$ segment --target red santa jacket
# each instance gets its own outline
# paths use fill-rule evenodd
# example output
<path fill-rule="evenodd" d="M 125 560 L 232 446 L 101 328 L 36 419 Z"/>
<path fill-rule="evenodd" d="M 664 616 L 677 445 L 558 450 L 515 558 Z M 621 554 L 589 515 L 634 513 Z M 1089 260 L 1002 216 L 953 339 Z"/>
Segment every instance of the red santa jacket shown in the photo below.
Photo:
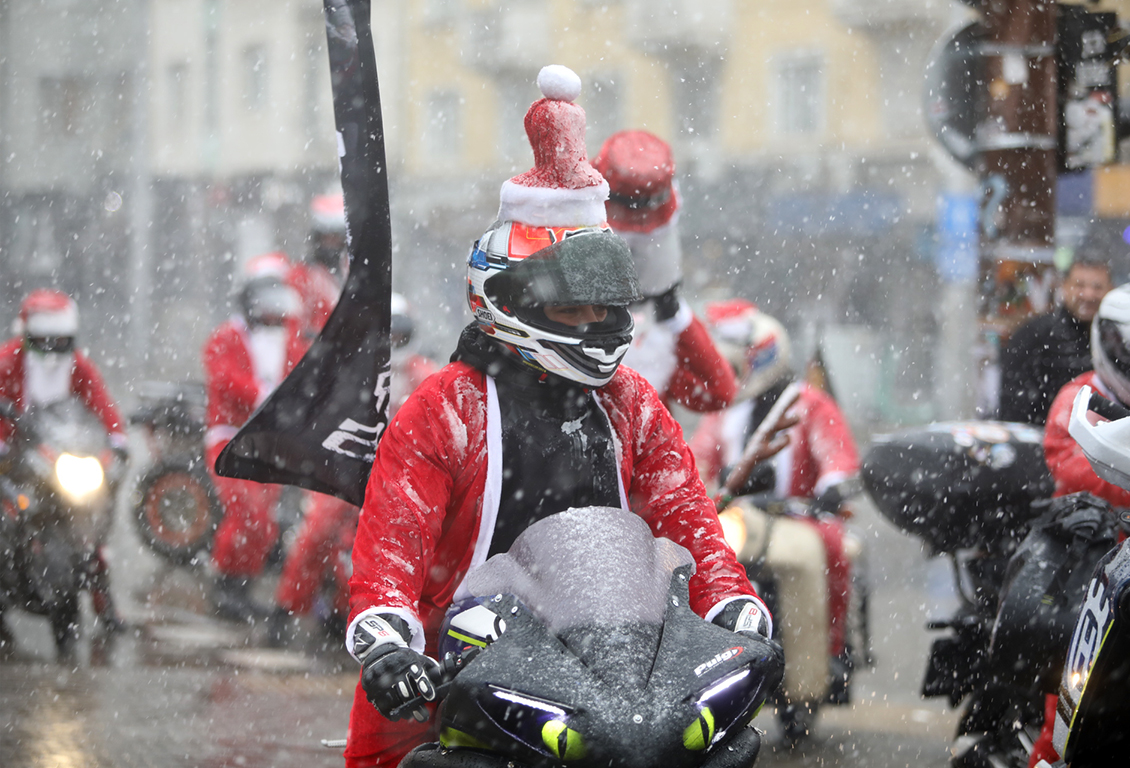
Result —
<path fill-rule="evenodd" d="M 1054 496 L 1086 491 L 1106 500 L 1116 507 L 1130 507 L 1130 491 L 1125 490 L 1102 479 L 1095 473 L 1078 444 L 1068 433 L 1071 412 L 1075 396 L 1082 387 L 1087 385 L 1109 399 L 1116 400 L 1094 371 L 1090 371 L 1076 377 L 1061 389 L 1053 401 L 1046 423 L 1044 439 L 1045 459 L 1055 482 Z"/>
<path fill-rule="evenodd" d="M 813 498 L 829 487 L 859 473 L 860 464 L 857 448 L 846 421 L 836 402 L 823 391 L 805 384 L 789 412 L 799 417 L 799 423 L 788 431 L 790 444 L 774 458 L 777 466 L 777 494 L 788 497 Z M 752 415 L 752 401 L 747 400 L 724 411 L 705 416 L 689 443 L 703 477 L 708 482 L 714 482 L 723 468 L 736 463 L 743 449 L 748 425 Z"/>
<path fill-rule="evenodd" d="M 657 323 L 638 336 L 624 360 L 624 364 L 640 373 L 658 390 L 665 405 L 676 403 L 695 412 L 707 412 L 720 410 L 730 404 L 737 393 L 737 382 L 733 369 L 717 349 L 703 323 L 687 309 L 666 323 Z"/>
<path fill-rule="evenodd" d="M 379 443 L 354 546 L 351 584 L 349 638 L 360 614 L 375 611 L 400 615 L 413 627 L 413 647 L 434 649 L 441 618 L 469 569 L 485 559 L 493 532 L 493 516 L 501 483 L 501 437 L 493 381 L 466 363 L 451 363 L 429 379 L 407 400 Z M 692 456 L 677 425 L 652 388 L 636 373 L 622 366 L 610 382 L 595 393 L 598 403 L 609 419 L 617 447 L 623 494 L 629 508 L 647 521 L 652 531 L 686 547 L 694 557 L 698 569 L 690 584 L 692 609 L 706 617 L 731 598 L 757 595 L 723 538 L 716 511 L 696 473 Z"/>
<path fill-rule="evenodd" d="M 341 292 L 341 285 L 331 272 L 323 266 L 300 262 L 291 267 L 285 280 L 301 297 L 303 315 L 301 319 L 303 331 L 310 336 L 316 336 L 321 331 L 337 303 Z"/>
<path fill-rule="evenodd" d="M 206 341 L 202 355 L 206 384 L 207 405 L 206 409 L 207 443 L 209 447 L 230 439 L 249 418 L 255 409 L 270 392 L 272 385 L 257 378 L 249 339 L 249 330 L 243 319 L 237 316 L 226 321 L 216 328 Z M 298 322 L 289 322 L 286 327 L 286 346 L 283 376 L 295 366 L 305 352 L 305 345 Z"/>
<path fill-rule="evenodd" d="M 92 361 L 77 349 L 74 354 L 74 366 L 72 370 L 71 391 L 87 408 L 97 416 L 110 436 L 113 445 L 124 447 L 127 442 L 121 415 L 103 380 L 102 376 Z M 14 402 L 21 411 L 28 406 L 24 391 L 25 379 L 25 368 L 23 342 L 22 336 L 9 340 L 0 347 L 0 396 Z M 9 422 L 0 419 L 0 444 L 10 439 L 13 427 Z"/>

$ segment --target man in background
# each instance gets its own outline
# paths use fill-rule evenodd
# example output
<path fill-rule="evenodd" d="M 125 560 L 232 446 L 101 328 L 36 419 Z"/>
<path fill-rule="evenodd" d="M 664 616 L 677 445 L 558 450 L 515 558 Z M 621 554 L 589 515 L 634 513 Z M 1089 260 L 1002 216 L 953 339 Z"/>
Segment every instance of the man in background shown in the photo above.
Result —
<path fill-rule="evenodd" d="M 999 415 L 1001 420 L 1044 426 L 1053 400 L 1062 387 L 1082 373 L 1091 369 L 1090 328 L 1103 297 L 1112 289 L 1111 268 L 1094 247 L 1085 245 L 1077 254 L 1065 277 L 1062 289 L 1062 305 L 1050 312 L 1033 318 L 1017 330 L 1001 351 L 1001 385 Z"/>

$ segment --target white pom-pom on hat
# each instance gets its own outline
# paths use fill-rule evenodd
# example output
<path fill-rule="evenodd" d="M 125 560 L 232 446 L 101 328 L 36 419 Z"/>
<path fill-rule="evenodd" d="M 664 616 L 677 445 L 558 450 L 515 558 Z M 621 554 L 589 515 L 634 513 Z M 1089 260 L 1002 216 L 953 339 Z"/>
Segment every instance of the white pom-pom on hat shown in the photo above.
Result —
<path fill-rule="evenodd" d="M 537 84 L 543 95 L 547 98 L 561 101 L 574 102 L 579 95 L 583 86 L 580 77 L 567 66 L 554 64 L 543 67 L 540 71 L 537 78 Z"/>

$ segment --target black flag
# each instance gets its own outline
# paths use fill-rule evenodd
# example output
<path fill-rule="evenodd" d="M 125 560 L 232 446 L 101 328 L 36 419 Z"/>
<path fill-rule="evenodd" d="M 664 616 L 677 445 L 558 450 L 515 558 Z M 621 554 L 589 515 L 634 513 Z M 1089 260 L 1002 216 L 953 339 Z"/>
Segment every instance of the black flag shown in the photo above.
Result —
<path fill-rule="evenodd" d="M 299 486 L 338 497 L 356 505 L 361 505 L 377 442 L 387 425 L 391 280 L 391 231 L 388 184 L 379 91 L 370 23 L 370 0 L 324 0 L 336 127 L 348 234 L 349 274 L 340 299 L 322 331 L 302 360 L 238 432 L 216 460 L 216 471 L 220 476 Z"/>

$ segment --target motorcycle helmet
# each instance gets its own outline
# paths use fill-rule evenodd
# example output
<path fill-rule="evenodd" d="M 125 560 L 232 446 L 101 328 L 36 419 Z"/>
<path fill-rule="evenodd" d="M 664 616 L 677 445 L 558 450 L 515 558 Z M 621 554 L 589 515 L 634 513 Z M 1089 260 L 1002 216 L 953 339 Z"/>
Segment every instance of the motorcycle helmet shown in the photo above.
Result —
<path fill-rule="evenodd" d="M 30 293 L 21 304 L 17 326 L 24 339 L 25 348 L 44 354 L 73 352 L 78 328 L 78 312 L 76 303 L 66 294 L 57 290 L 39 289 Z"/>
<path fill-rule="evenodd" d="M 1098 377 L 1123 405 L 1130 405 L 1130 284 L 1112 289 L 1103 299 L 1091 326 L 1091 349 L 1093 365 Z"/>
<path fill-rule="evenodd" d="M 752 303 L 742 299 L 733 299 L 728 301 L 710 302 L 705 306 L 707 323 L 720 351 L 732 365 L 738 378 L 739 388 L 735 403 L 759 396 L 790 373 L 790 345 L 787 332 L 777 320 L 762 312 Z"/>
<path fill-rule="evenodd" d="M 609 185 L 588 162 L 585 147 L 585 112 L 573 102 L 582 90 L 579 77 L 567 67 L 552 64 L 539 71 L 538 84 L 544 97 L 531 105 L 524 120 L 536 167 L 503 183 L 497 220 L 473 246 L 468 259 L 468 303 L 481 330 L 536 370 L 593 387 L 603 386 L 611 379 L 630 346 L 633 324 L 627 305 L 641 297 L 630 251 L 604 220 Z M 549 320 L 545 307 L 593 305 L 609 309 L 601 321 L 575 326 Z"/>
<path fill-rule="evenodd" d="M 392 293 L 391 297 L 390 318 L 390 329 L 391 345 L 393 349 L 401 348 L 407 346 L 411 341 L 414 330 L 414 322 L 410 313 L 410 307 L 405 297 L 398 293 Z"/>
<path fill-rule="evenodd" d="M 629 130 L 615 133 L 606 140 L 593 164 L 609 183 L 610 193 L 606 206 L 608 222 L 627 243 L 632 253 L 643 296 L 651 298 L 662 295 L 682 281 L 681 261 L 682 257 L 677 225 L 680 201 L 674 177 L 675 165 L 670 146 L 657 136 L 643 130 Z"/>
<path fill-rule="evenodd" d="M 298 317 L 301 309 L 301 300 L 295 289 L 286 282 L 291 264 L 283 253 L 268 253 L 254 257 L 245 265 L 238 295 L 239 310 L 248 324 L 252 326 L 281 326 L 289 319 Z"/>
<path fill-rule="evenodd" d="M 347 236 L 346 221 L 343 194 L 339 192 L 335 194 L 324 194 L 315 196 L 310 203 L 310 261 L 331 270 L 341 269 L 346 256 Z"/>
<path fill-rule="evenodd" d="M 482 332 L 508 348 L 533 368 L 593 387 L 603 386 L 611 379 L 631 344 L 633 321 L 627 305 L 641 297 L 628 247 L 606 226 L 560 227 L 537 227 L 506 220 L 489 229 L 473 246 L 468 263 L 468 302 Z M 550 305 L 595 305 L 607 307 L 608 313 L 602 322 L 574 327 L 549 320 L 543 309 Z"/>

